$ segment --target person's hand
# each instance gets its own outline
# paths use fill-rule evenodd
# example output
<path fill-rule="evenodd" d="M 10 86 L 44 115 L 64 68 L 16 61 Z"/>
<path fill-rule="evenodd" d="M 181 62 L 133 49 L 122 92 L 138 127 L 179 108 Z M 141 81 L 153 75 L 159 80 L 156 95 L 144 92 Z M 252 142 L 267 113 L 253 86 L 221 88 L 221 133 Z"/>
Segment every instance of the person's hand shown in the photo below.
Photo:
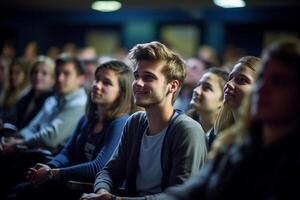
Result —
<path fill-rule="evenodd" d="M 37 187 L 41 185 L 47 181 L 49 180 L 48 173 L 49 175 L 49 170 L 51 170 L 51 168 L 47 165 L 39 163 L 38 162 L 34 168 L 29 168 L 28 172 L 26 177 L 31 184 L 35 187 Z"/>
<path fill-rule="evenodd" d="M 81 200 L 109 200 L 111 199 L 111 195 L 108 193 L 101 194 L 91 193 L 83 193 L 83 194 L 80 199 Z"/>
<path fill-rule="evenodd" d="M 80 200 L 110 200 L 112 199 L 112 195 L 106 190 L 105 189 L 101 189 L 96 193 L 85 193 L 81 196 Z M 122 199 L 118 197 L 115 199 L 120 200 Z"/>

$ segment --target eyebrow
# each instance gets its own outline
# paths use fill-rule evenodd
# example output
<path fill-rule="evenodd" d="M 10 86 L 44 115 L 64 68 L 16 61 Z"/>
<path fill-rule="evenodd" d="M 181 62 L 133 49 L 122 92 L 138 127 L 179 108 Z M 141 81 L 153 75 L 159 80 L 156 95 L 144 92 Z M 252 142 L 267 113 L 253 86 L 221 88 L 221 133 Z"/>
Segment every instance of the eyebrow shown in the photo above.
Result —
<path fill-rule="evenodd" d="M 157 78 L 157 76 L 153 73 L 148 71 L 144 71 L 140 73 L 143 75 L 149 75 L 155 78 L 156 80 Z M 137 70 L 135 72 L 134 70 L 134 75 L 139 74 Z"/>
<path fill-rule="evenodd" d="M 240 76 L 241 76 L 250 81 L 251 81 L 251 77 L 250 79 L 249 77 L 245 75 L 240 73 L 240 74 L 237 75 Z"/>

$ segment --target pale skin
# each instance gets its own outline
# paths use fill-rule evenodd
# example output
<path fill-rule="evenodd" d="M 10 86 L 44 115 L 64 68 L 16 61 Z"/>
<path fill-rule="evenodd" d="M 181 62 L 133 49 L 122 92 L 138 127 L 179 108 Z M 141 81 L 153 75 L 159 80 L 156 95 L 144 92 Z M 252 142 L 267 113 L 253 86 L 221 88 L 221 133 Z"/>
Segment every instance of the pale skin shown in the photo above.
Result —
<path fill-rule="evenodd" d="M 56 84 L 58 92 L 61 95 L 66 95 L 78 89 L 82 84 L 84 80 L 84 76 L 77 73 L 74 63 L 69 62 L 61 65 L 58 68 L 56 76 Z M 16 137 L 13 136 L 6 139 L 0 144 L 0 150 L 1 150 L 3 154 L 10 154 L 14 152 L 15 152 L 16 146 L 19 145 L 26 145 L 26 143 L 24 139 Z M 15 134 L 18 135 L 18 133 Z"/>
<path fill-rule="evenodd" d="M 103 126 L 103 120 L 105 119 L 106 113 L 110 111 L 112 104 L 116 101 L 119 96 L 120 88 L 117 74 L 113 71 L 109 69 L 101 69 L 96 73 L 95 80 L 92 85 L 91 96 L 91 101 L 97 104 L 97 111 L 99 119 L 94 128 L 93 133 L 98 133 L 102 130 Z M 34 187 L 38 187 L 49 180 L 48 175 L 50 170 L 56 180 L 60 178 L 60 168 L 52 169 L 47 165 L 38 163 L 35 167 L 29 169 L 27 173 L 27 178 Z"/>
<path fill-rule="evenodd" d="M 239 63 L 234 66 L 234 67 L 229 76 L 229 81 L 225 84 L 224 89 L 224 104 L 228 106 L 232 112 L 233 114 L 234 119 L 236 120 L 238 115 L 238 110 L 242 102 L 242 99 L 246 96 L 250 94 L 252 85 L 254 82 L 255 71 L 243 64 Z"/>
<path fill-rule="evenodd" d="M 212 127 L 218 113 L 222 104 L 223 99 L 222 96 L 222 89 L 220 85 L 220 79 L 217 75 L 210 72 L 206 72 L 201 78 L 199 82 L 197 87 L 193 90 L 193 96 L 191 101 L 191 105 L 195 108 L 199 116 L 198 120 L 202 126 L 205 132 L 206 132 Z"/>
<path fill-rule="evenodd" d="M 139 106 L 144 107 L 148 119 L 149 129 L 148 135 L 155 135 L 168 126 L 168 124 L 173 114 L 174 110 L 172 103 L 172 98 L 174 94 L 177 90 L 179 86 L 179 80 L 172 80 L 168 83 L 162 71 L 165 63 L 161 61 L 162 62 L 139 61 L 134 72 L 135 79 L 133 83 L 133 90 L 135 99 L 135 103 Z M 82 195 L 81 200 L 108 200 L 112 197 L 110 193 L 104 189 L 99 189 L 96 193 L 84 194 Z M 116 199 L 121 200 L 121 197 L 116 197 Z"/>

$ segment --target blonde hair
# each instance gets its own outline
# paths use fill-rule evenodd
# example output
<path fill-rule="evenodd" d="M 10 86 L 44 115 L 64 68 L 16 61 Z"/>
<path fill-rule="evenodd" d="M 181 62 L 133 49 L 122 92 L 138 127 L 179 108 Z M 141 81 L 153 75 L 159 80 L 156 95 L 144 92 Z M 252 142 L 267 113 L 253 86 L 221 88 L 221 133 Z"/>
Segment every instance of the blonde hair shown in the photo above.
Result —
<path fill-rule="evenodd" d="M 43 64 L 47 67 L 48 70 L 49 68 L 49 71 L 52 77 L 56 76 L 55 75 L 55 64 L 54 60 L 53 60 L 49 57 L 47 56 L 41 55 L 37 57 L 33 63 L 30 69 L 30 72 L 31 76 L 34 70 L 38 65 Z"/>
<path fill-rule="evenodd" d="M 243 103 L 239 110 L 239 120 L 234 125 L 227 129 L 221 132 L 217 139 L 216 139 L 212 145 L 212 148 L 208 156 L 209 159 L 213 158 L 227 146 L 234 144 L 240 144 L 244 142 L 243 137 L 245 135 L 251 131 L 259 129 L 259 123 L 253 118 L 251 118 L 251 98 L 244 98 Z M 299 72 L 300 50 L 300 41 L 296 39 L 297 40 L 285 40 L 272 43 L 269 47 L 264 50 L 263 55 L 263 60 L 265 61 L 269 59 L 276 59 L 281 62 L 284 66 L 282 67 L 293 67 L 295 73 Z"/>
<path fill-rule="evenodd" d="M 230 125 L 226 127 L 223 127 L 222 131 L 219 132 L 218 136 L 214 142 L 213 141 L 212 146 L 207 158 L 211 159 L 215 157 L 218 153 L 222 151 L 222 149 L 233 143 L 238 140 L 245 134 L 250 123 L 251 98 L 244 98 L 239 110 L 239 118 L 236 123 Z"/>
<path fill-rule="evenodd" d="M 136 66 L 140 61 L 144 60 L 149 61 L 161 61 L 165 62 L 165 65 L 162 71 L 167 80 L 167 82 L 169 82 L 173 80 L 177 80 L 179 81 L 179 85 L 178 89 L 174 94 L 172 98 L 172 102 L 173 104 L 183 84 L 186 74 L 186 67 L 185 63 L 181 57 L 177 54 L 168 48 L 163 44 L 156 41 L 153 41 L 153 42 L 135 45 L 130 51 L 129 53 L 129 57 Z"/>
<path fill-rule="evenodd" d="M 229 127 L 234 124 L 234 120 L 232 111 L 231 110 L 229 107 L 223 104 L 217 117 L 214 126 L 214 133 L 217 135 L 221 132 Z M 242 64 L 248 67 L 254 71 L 255 72 L 253 76 L 254 80 L 256 80 L 259 68 L 261 63 L 260 59 L 254 56 L 246 56 L 239 59 L 235 65 L 240 64 Z M 243 99 L 247 99 L 249 97 L 247 97 Z"/>

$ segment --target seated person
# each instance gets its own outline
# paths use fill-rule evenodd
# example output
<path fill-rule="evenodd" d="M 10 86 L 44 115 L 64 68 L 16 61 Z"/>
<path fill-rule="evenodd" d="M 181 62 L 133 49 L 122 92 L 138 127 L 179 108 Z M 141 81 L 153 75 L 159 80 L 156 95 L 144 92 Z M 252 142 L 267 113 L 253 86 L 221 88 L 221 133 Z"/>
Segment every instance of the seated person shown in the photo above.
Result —
<path fill-rule="evenodd" d="M 145 112 L 138 112 L 132 115 L 127 122 L 124 128 L 120 144 L 117 149 L 112 158 L 101 171 L 97 175 L 94 187 L 94 193 L 84 194 L 80 199 L 109 199 L 114 196 L 115 190 L 124 184 L 125 189 L 124 196 L 138 197 L 142 199 L 158 197 L 162 191 L 171 186 L 181 184 L 191 176 L 197 172 L 204 163 L 206 158 L 206 151 L 205 136 L 202 128 L 200 124 L 191 118 L 174 110 L 173 105 L 175 99 L 184 80 L 185 74 L 185 64 L 179 56 L 170 50 L 164 45 L 158 42 L 152 42 L 136 45 L 130 52 L 130 57 L 135 64 L 134 73 L 133 91 L 136 105 L 145 108 Z"/>
<path fill-rule="evenodd" d="M 208 149 L 210 150 L 212 144 L 215 138 L 218 137 L 219 133 L 234 124 L 238 120 L 239 116 L 239 109 L 244 99 L 250 98 L 251 89 L 256 80 L 258 72 L 260 67 L 261 61 L 259 58 L 252 56 L 245 56 L 238 60 L 229 75 L 229 81 L 225 84 L 224 89 L 224 97 L 223 104 L 219 112 L 215 121 L 214 127 L 207 133 L 208 145 Z"/>
<path fill-rule="evenodd" d="M 235 200 L 242 199 L 250 200 L 257 199 L 300 199 L 299 186 L 298 180 L 300 179 L 300 151 L 298 150 L 300 143 L 299 125 L 300 99 L 300 95 L 299 91 L 300 87 L 300 69 L 299 65 L 300 61 L 300 41 L 296 39 L 278 42 L 274 43 L 265 50 L 262 59 L 262 68 L 259 73 L 257 81 L 253 89 L 253 97 L 250 105 L 243 113 L 248 113 L 233 127 L 223 133 L 221 138 L 220 136 L 215 140 L 223 144 L 213 159 L 207 162 L 198 175 L 193 177 L 184 184 L 176 188 L 170 189 L 164 197 L 165 200 L 185 200 L 192 199 L 213 200 L 231 199 Z"/>
<path fill-rule="evenodd" d="M 223 69 L 214 67 L 212 67 L 205 71 L 200 80 L 197 87 L 193 91 L 193 95 L 192 99 L 190 103 L 192 107 L 185 113 L 190 116 L 201 124 L 206 134 L 212 129 L 213 125 L 223 103 L 223 89 L 225 84 L 228 80 L 229 73 Z"/>
<path fill-rule="evenodd" d="M 30 149 L 43 148 L 48 150 L 52 153 L 56 153 L 65 143 L 75 129 L 80 117 L 84 114 L 87 98 L 85 91 L 81 86 L 84 79 L 82 66 L 77 60 L 70 56 L 66 55 L 63 55 L 56 60 L 56 95 L 49 97 L 45 102 L 42 109 L 28 125 L 13 136 L 6 137 L 0 143 L 1 163 L 5 163 L 0 166 L 1 179 L 0 183 L 7 187 L 12 183 L 13 184 L 20 179 L 29 167 L 36 163 L 45 159 L 45 157 L 40 158 L 32 157 L 34 154 L 28 154 L 29 151 L 26 148 Z M 25 150 L 20 151 L 20 147 L 25 148 Z"/>
<path fill-rule="evenodd" d="M 101 170 L 109 159 L 119 143 L 123 127 L 134 107 L 132 91 L 131 85 L 133 80 L 132 70 L 122 62 L 118 61 L 110 61 L 99 66 L 95 72 L 95 79 L 91 88 L 91 94 L 86 115 L 80 121 L 72 137 L 59 154 L 46 164 L 37 164 L 35 168 L 30 168 L 27 174 L 27 178 L 32 186 L 27 182 L 19 185 L 9 194 L 9 199 L 53 199 L 59 194 L 60 198 L 65 197 L 65 199 L 77 199 L 81 196 L 76 197 L 76 193 L 69 191 L 66 187 L 66 181 L 71 180 L 89 182 L 93 182 L 97 172 Z"/>
<path fill-rule="evenodd" d="M 43 104 L 47 98 L 53 94 L 53 88 L 55 81 L 54 73 L 55 69 L 55 63 L 49 58 L 45 56 L 39 56 L 35 61 L 32 66 L 30 72 L 30 90 L 19 100 L 14 108 L 14 112 L 4 120 L 4 123 L 10 123 L 14 125 L 19 129 L 24 128 L 35 116 L 42 108 Z"/>

